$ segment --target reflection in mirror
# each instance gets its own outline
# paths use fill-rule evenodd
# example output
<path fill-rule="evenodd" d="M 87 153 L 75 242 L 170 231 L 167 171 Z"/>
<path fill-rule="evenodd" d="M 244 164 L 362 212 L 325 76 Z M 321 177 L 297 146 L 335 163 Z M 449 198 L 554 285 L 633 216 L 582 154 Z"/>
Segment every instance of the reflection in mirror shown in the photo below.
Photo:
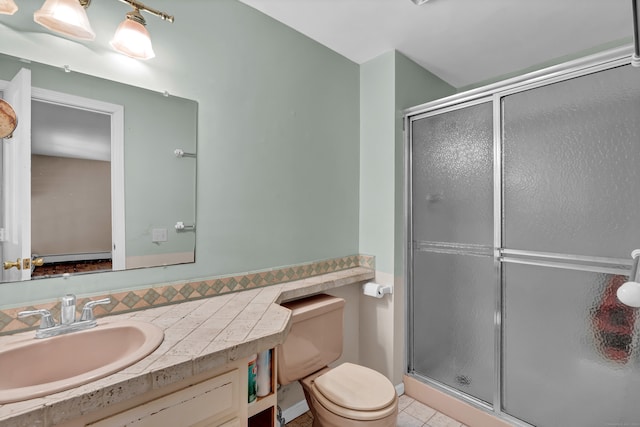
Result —
<path fill-rule="evenodd" d="M 119 265 L 113 263 L 112 249 L 111 162 L 111 146 L 118 142 L 111 139 L 111 116 L 93 111 L 34 100 L 32 100 L 31 167 L 31 253 L 33 258 L 43 258 L 43 265 L 34 267 L 31 278 L 44 277 L 67 273 L 121 269 Z M 118 234 L 114 233 L 113 240 L 117 239 Z"/>
<path fill-rule="evenodd" d="M 10 138 L 17 125 L 17 116 L 14 109 L 9 103 L 2 99 L 0 99 L 0 139 L 5 138 Z"/>
<path fill-rule="evenodd" d="M 0 212 L 0 258 L 15 267 L 2 270 L 2 282 L 71 274 L 187 263 L 195 261 L 195 212 L 196 158 L 174 156 L 177 148 L 196 154 L 197 103 L 192 101 L 130 86 L 0 54 L 0 98 L 9 96 L 11 81 L 18 74 L 30 76 L 27 112 L 29 119 L 20 119 L 15 133 L 28 142 L 19 147 L 14 138 L 2 140 L 2 208 Z M 20 161 L 15 153 L 29 146 L 28 160 Z M 29 186 L 25 187 L 20 179 L 26 167 Z M 32 259 L 42 259 L 43 266 L 33 266 Z M 189 226 L 176 230 L 178 222 Z"/>

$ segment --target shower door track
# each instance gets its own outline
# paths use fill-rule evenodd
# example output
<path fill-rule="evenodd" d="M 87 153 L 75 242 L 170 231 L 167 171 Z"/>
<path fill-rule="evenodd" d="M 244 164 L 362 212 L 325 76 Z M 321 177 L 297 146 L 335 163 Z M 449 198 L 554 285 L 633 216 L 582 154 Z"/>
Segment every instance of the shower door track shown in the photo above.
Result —
<path fill-rule="evenodd" d="M 627 259 L 581 256 L 577 255 L 529 251 L 502 248 L 502 238 L 504 221 L 503 210 L 502 112 L 501 99 L 507 95 L 629 64 L 633 47 L 629 45 L 555 66 L 407 109 L 404 113 L 404 119 L 405 209 L 404 216 L 405 222 L 404 235 L 406 258 L 403 272 L 406 282 L 406 327 L 407 370 L 408 374 L 440 390 L 499 418 L 518 426 L 533 427 L 529 424 L 502 411 L 503 374 L 502 345 L 502 326 L 504 293 L 502 263 L 514 263 L 608 274 L 628 275 L 633 261 Z M 496 274 L 494 322 L 494 382 L 493 403 L 488 403 L 437 381 L 414 372 L 414 346 L 412 340 L 414 332 L 412 300 L 414 299 L 413 256 L 414 252 L 430 252 L 493 257 Z M 412 157 L 412 124 L 415 120 L 478 104 L 491 101 L 493 109 L 493 177 L 494 247 L 436 242 L 413 241 L 412 212 L 413 208 Z"/>

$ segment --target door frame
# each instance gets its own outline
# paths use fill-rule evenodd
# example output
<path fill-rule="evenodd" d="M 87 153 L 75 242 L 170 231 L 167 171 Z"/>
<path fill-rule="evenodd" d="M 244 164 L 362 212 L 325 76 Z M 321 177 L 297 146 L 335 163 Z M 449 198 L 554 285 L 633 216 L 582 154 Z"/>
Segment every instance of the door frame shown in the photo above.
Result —
<path fill-rule="evenodd" d="M 124 107 L 120 105 L 37 87 L 32 87 L 31 100 L 35 101 L 58 105 L 103 114 L 110 115 L 111 149 L 111 208 L 112 230 L 112 271 L 124 270 L 126 266 L 125 217 L 124 170 Z M 0 92 L 8 86 L 8 82 L 0 79 Z"/>
<path fill-rule="evenodd" d="M 31 229 L 30 216 L 25 218 L 25 214 L 31 212 L 31 195 L 30 168 L 31 146 L 31 69 L 20 68 L 4 88 L 4 98 L 12 102 L 18 116 L 19 123 L 10 139 L 2 139 L 2 179 L 8 182 L 2 182 L 2 208 L 3 214 L 1 227 L 6 234 L 3 238 L 1 255 L 4 261 L 11 261 L 15 259 L 18 264 L 17 269 L 10 268 L 2 271 L 1 277 L 2 281 L 22 281 L 29 280 L 31 276 L 31 269 L 26 269 L 25 259 L 31 260 Z"/>

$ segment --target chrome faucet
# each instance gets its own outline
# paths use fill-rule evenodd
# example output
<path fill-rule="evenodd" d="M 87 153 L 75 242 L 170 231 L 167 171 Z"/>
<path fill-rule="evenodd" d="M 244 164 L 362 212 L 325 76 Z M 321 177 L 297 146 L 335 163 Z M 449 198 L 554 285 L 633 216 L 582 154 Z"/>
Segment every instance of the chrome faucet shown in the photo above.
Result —
<path fill-rule="evenodd" d="M 73 332 L 92 328 L 97 325 L 93 312 L 93 308 L 97 305 L 108 304 L 111 302 L 110 298 L 106 298 L 99 300 L 89 301 L 84 305 L 80 319 L 76 321 L 76 299 L 75 295 L 67 294 L 61 300 L 61 309 L 60 324 L 56 324 L 49 310 L 44 309 L 18 312 L 17 318 L 22 318 L 35 315 L 41 316 L 40 326 L 36 333 L 36 338 L 46 338 Z"/>

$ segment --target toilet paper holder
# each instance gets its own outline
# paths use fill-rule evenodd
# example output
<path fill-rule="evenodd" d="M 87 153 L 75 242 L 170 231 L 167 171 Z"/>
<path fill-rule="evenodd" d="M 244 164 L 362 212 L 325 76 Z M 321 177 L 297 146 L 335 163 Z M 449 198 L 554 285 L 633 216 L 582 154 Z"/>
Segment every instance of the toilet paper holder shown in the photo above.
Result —
<path fill-rule="evenodd" d="M 372 282 L 368 282 L 362 285 L 364 295 L 373 297 L 378 298 L 382 298 L 384 295 L 393 293 L 393 287 L 390 285 L 382 285 Z"/>

